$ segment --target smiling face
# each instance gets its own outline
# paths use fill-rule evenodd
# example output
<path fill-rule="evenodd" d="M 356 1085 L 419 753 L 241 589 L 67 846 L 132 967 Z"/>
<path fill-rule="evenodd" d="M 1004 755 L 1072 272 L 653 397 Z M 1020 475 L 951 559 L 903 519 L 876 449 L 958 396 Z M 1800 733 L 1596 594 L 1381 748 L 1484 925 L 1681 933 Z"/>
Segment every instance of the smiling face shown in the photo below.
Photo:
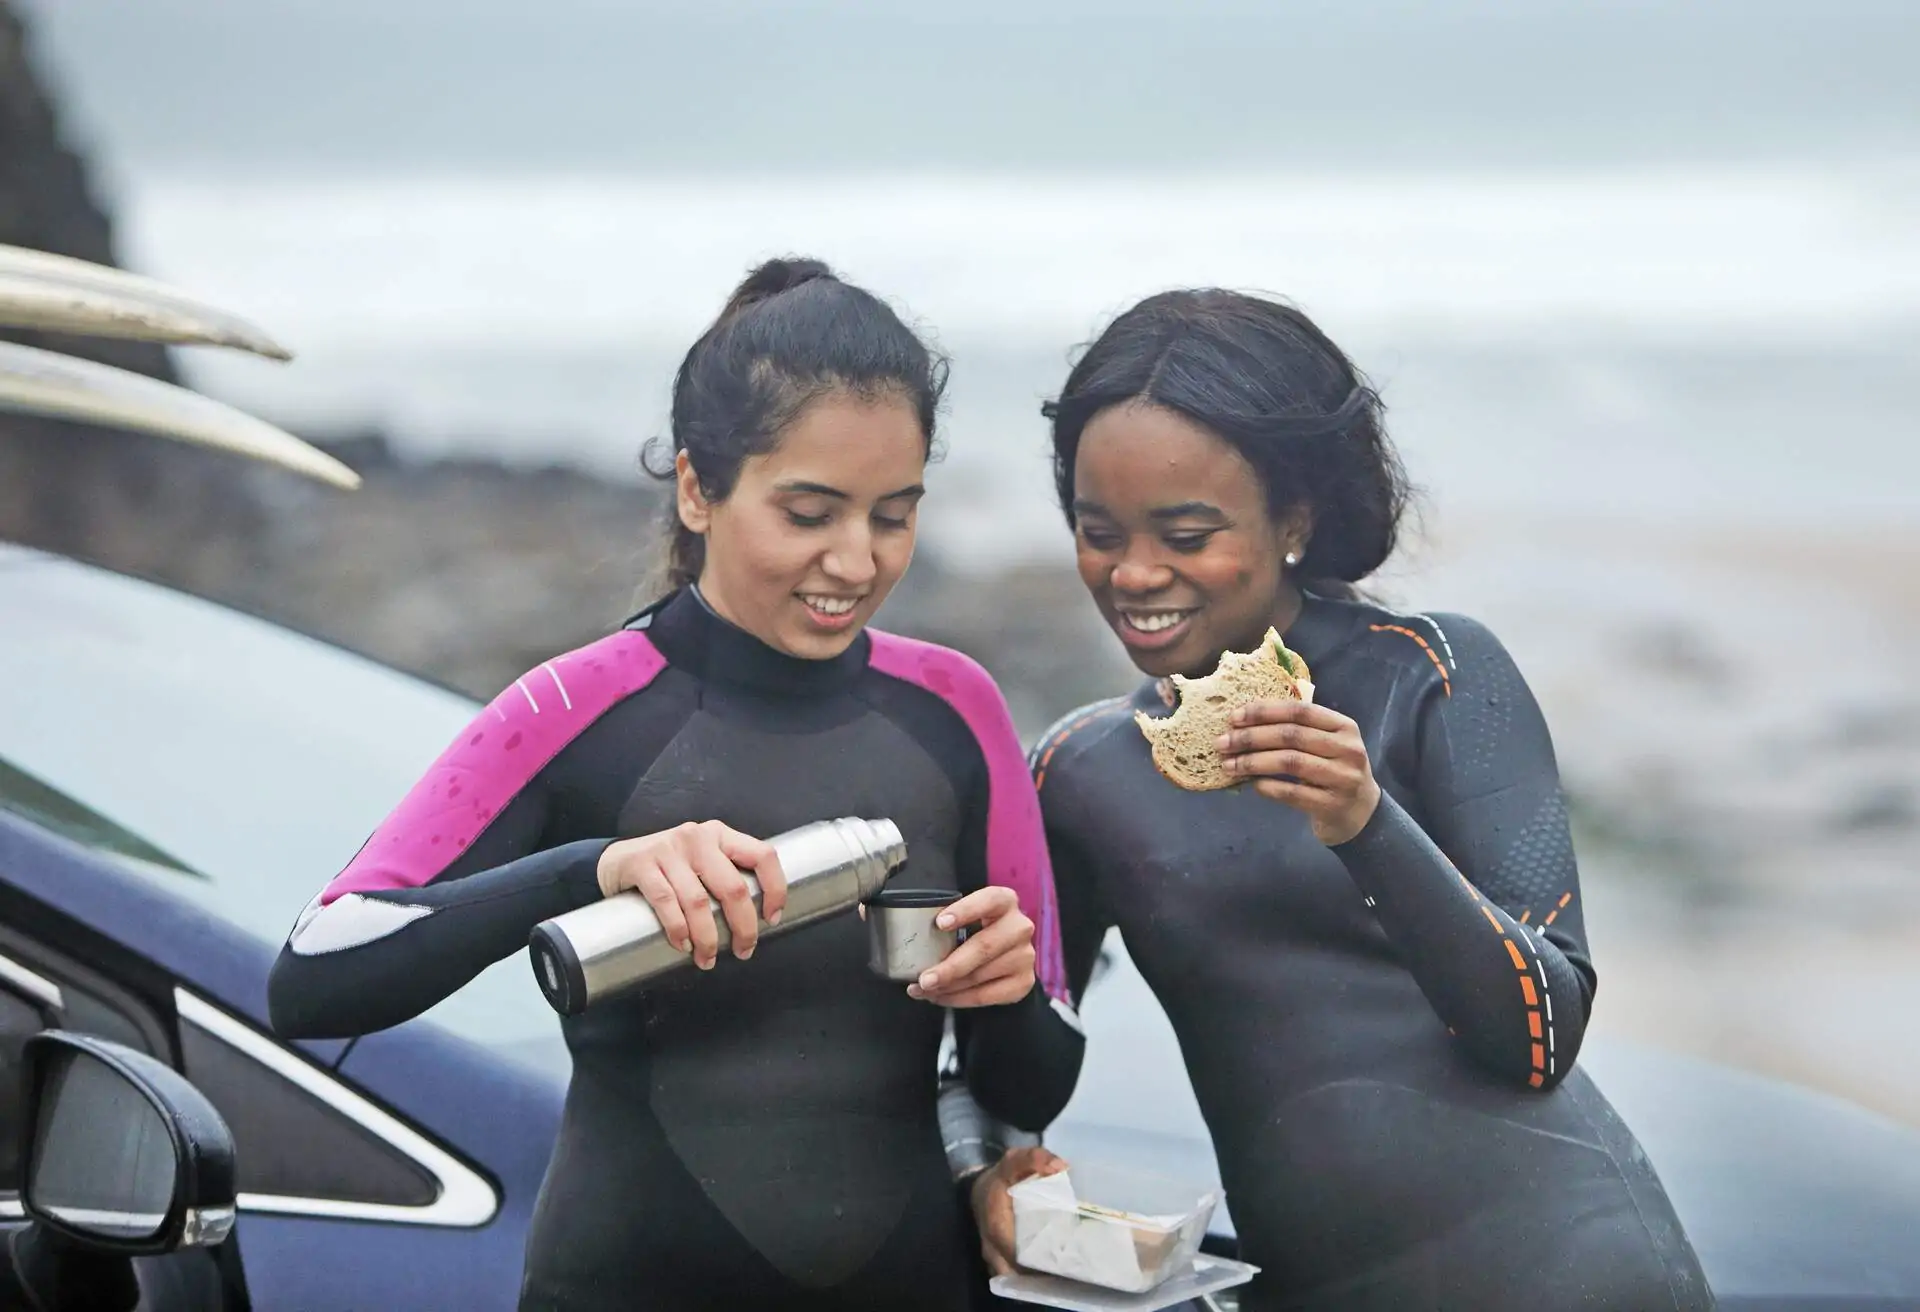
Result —
<path fill-rule="evenodd" d="M 1305 551 L 1306 517 L 1294 514 L 1278 524 L 1268 515 L 1265 489 L 1253 467 L 1225 441 L 1174 411 L 1141 401 L 1100 411 L 1083 429 L 1074 466 L 1074 508 L 1078 570 L 1094 601 L 1138 668 L 1153 676 L 1212 672 L 1223 650 L 1253 651 L 1271 624 L 1286 629 L 1300 605 L 1298 592 L 1285 578 L 1284 556 Z"/>
<path fill-rule="evenodd" d="M 733 491 L 719 503 L 706 500 L 684 452 L 677 463 L 678 508 L 683 524 L 706 539 L 705 561 L 698 582 L 702 594 L 718 614 L 777 650 L 804 659 L 828 659 L 845 651 L 906 571 L 912 556 L 926 460 L 926 440 L 912 404 L 896 396 L 871 401 L 836 393 L 809 404 L 769 453 L 745 459 Z"/>

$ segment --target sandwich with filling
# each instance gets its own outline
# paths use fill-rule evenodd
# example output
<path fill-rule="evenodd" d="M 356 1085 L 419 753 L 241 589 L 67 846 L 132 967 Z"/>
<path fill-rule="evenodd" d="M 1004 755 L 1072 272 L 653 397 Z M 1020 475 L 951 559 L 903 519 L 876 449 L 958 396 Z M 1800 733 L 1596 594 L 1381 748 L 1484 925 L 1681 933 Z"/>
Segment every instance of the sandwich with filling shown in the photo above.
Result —
<path fill-rule="evenodd" d="M 1135 720 L 1150 745 L 1153 764 L 1172 783 L 1194 792 L 1227 788 L 1244 780 L 1227 773 L 1214 743 L 1228 730 L 1232 712 L 1253 702 L 1269 700 L 1313 700 L 1313 686 L 1306 661 L 1285 646 L 1278 632 L 1271 628 L 1257 650 L 1250 653 L 1225 652 L 1214 673 L 1197 679 L 1175 674 L 1170 679 L 1179 703 L 1171 714 L 1157 718 L 1136 711 Z"/>

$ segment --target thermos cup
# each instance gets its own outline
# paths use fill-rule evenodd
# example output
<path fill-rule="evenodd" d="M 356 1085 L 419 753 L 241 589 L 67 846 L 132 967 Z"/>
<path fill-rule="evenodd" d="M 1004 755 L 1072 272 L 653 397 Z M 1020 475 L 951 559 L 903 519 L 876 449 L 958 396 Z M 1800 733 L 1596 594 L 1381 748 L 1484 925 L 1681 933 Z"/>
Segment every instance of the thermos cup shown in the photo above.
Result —
<path fill-rule="evenodd" d="M 529 946 L 535 977 L 548 1002 L 563 1015 L 579 1014 L 598 1000 L 624 992 L 670 970 L 691 965 L 691 955 L 673 947 L 650 905 L 639 893 L 629 890 L 551 919 L 534 927 Z M 851 910 L 880 891 L 890 874 L 906 861 L 906 844 L 893 821 L 842 818 L 809 824 L 772 838 L 787 884 L 787 903 L 779 926 L 760 925 L 763 939 L 840 912 Z M 715 901 L 714 914 L 722 951 L 730 941 L 729 928 Z M 762 897 L 756 879 L 749 873 L 745 878 L 757 910 Z"/>
<path fill-rule="evenodd" d="M 962 939 L 959 927 L 939 929 L 934 922 L 940 912 L 961 899 L 957 890 L 897 888 L 886 888 L 867 900 L 865 913 L 869 937 L 869 968 L 874 974 L 896 982 L 914 982 L 925 971 L 946 959 Z"/>

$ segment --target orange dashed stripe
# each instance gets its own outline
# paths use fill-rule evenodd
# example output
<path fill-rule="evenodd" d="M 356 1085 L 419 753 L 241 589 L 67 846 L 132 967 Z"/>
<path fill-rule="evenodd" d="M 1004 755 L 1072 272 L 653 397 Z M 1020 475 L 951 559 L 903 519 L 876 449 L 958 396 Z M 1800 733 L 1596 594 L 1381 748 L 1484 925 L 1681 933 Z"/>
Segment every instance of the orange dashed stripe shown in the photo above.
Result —
<path fill-rule="evenodd" d="M 1541 1072 L 1547 1068 L 1546 1050 L 1540 1041 L 1543 1035 L 1552 1042 L 1550 995 L 1543 968 L 1541 976 L 1540 989 L 1537 993 L 1525 958 L 1520 952 L 1511 938 L 1502 938 L 1519 973 L 1523 996 L 1527 1006 L 1527 1022 L 1531 1040 L 1531 1055 L 1534 1072 L 1529 1081 L 1530 1086 L 1537 1089 L 1544 1087 L 1545 1076 Z M 1543 1001 L 1547 1006 L 1547 1023 L 1543 1031 L 1541 1011 L 1534 1009 Z M 1533 947 L 1532 941 L 1527 939 L 1529 950 Z M 1526 938 L 1524 930 L 1521 937 Z"/>
<path fill-rule="evenodd" d="M 1573 892 L 1567 891 L 1558 901 L 1554 910 L 1547 915 L 1542 923 L 1550 926 L 1557 917 L 1559 913 L 1567 907 L 1573 898 Z"/>
<path fill-rule="evenodd" d="M 1413 630 L 1401 626 L 1376 624 L 1369 627 L 1374 632 L 1391 631 L 1413 639 L 1428 656 L 1440 674 L 1446 695 L 1451 696 L 1451 684 L 1446 665 L 1423 637 Z"/>
<path fill-rule="evenodd" d="M 1501 939 L 1516 969 L 1526 1007 L 1527 1026 L 1529 1032 L 1533 1072 L 1529 1078 L 1529 1086 L 1536 1089 L 1544 1087 L 1546 1060 L 1545 1048 L 1541 1042 L 1544 1032 L 1541 1013 L 1538 1009 L 1540 1001 L 1525 957 L 1493 911 L 1483 904 L 1480 909 Z M 1471 890 L 1474 886 L 1461 875 L 1462 882 Z M 1570 894 L 1558 904 L 1563 908 L 1570 898 Z M 1458 868 L 1448 864 L 1459 875 Z M 1450 1026 L 1447 1033 L 1455 1033 Z M 1524 914 L 1520 923 L 1526 923 Z"/>
<path fill-rule="evenodd" d="M 1035 771 L 1035 782 L 1036 792 L 1043 784 L 1047 769 L 1055 753 L 1066 741 L 1070 736 L 1110 708 L 1110 704 L 1106 704 L 1084 715 L 1058 734 L 1042 756 Z"/>
<path fill-rule="evenodd" d="M 1525 924 L 1529 922 L 1531 912 L 1530 908 L 1524 910 L 1519 918 L 1519 923 Z"/>

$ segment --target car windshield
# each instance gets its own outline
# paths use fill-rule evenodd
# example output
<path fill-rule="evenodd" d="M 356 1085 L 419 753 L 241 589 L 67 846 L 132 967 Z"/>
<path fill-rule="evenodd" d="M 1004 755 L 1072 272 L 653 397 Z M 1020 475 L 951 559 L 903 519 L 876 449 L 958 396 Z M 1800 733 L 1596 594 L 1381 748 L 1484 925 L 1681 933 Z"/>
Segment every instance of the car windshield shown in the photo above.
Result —
<path fill-rule="evenodd" d="M 468 699 L 268 623 L 156 587 L 27 551 L 0 547 L 0 807 L 111 856 L 125 866 L 274 944 L 283 940 L 303 906 L 348 861 L 389 810 L 479 708 Z M 511 1052 L 550 1054 L 558 1044 L 558 1023 L 517 953 L 427 1014 L 468 1038 Z"/>

